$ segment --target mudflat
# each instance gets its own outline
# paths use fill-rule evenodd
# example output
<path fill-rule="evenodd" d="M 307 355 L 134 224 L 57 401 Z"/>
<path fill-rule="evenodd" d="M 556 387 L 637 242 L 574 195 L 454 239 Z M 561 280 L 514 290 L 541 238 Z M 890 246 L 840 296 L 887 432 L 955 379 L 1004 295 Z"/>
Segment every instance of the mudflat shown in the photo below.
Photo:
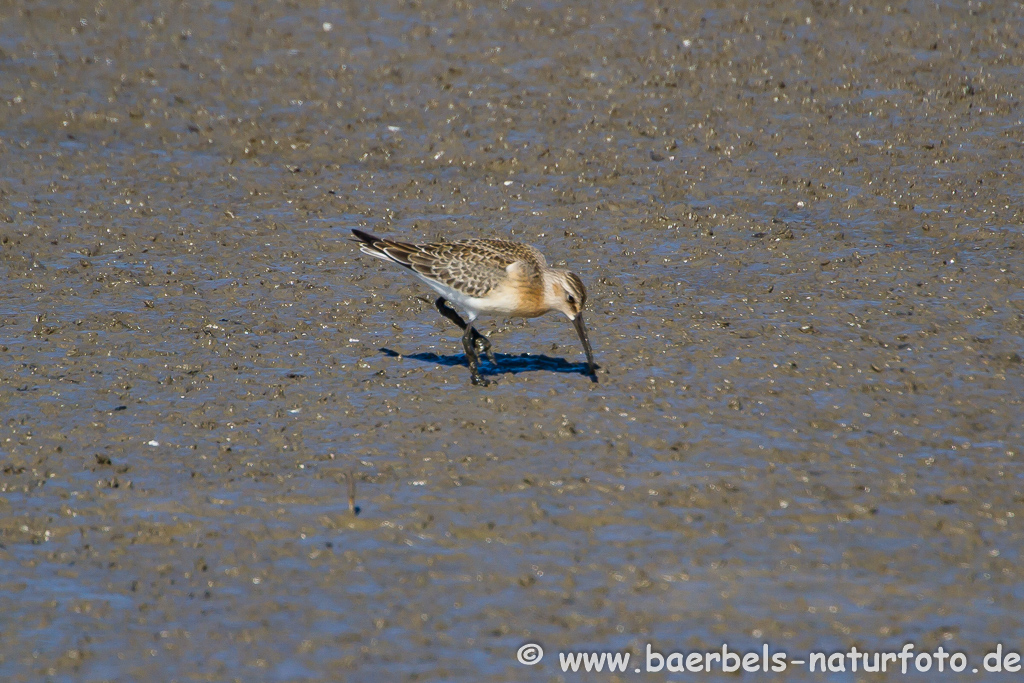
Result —
<path fill-rule="evenodd" d="M 647 652 L 782 652 L 795 661 L 817 652 L 962 652 L 969 674 L 991 650 L 1024 651 L 1021 580 L 1024 383 L 1022 15 L 1011 3 L 913 2 L 438 2 L 330 3 L 10 0 L 0 11 L 0 675 L 6 681 L 457 681 L 666 679 L 647 670 Z M 576 333 L 563 317 L 481 321 L 498 361 L 482 367 L 492 386 L 472 387 L 456 327 L 435 312 L 430 291 L 397 269 L 362 254 L 348 238 L 351 227 L 411 241 L 495 236 L 530 243 L 584 279 L 599 383 L 589 381 Z M 557 653 L 630 653 L 627 673 L 563 673 Z M 516 656 L 527 643 L 544 647 L 543 661 L 527 667 Z M 785 678 L 827 680 L 794 663 Z M 847 666 L 828 680 L 860 680 Z"/>

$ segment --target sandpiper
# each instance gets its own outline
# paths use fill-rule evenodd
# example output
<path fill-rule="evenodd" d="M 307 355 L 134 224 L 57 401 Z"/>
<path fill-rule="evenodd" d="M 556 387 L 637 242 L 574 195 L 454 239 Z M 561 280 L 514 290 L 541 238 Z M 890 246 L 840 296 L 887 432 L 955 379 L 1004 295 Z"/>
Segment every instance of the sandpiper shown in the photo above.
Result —
<path fill-rule="evenodd" d="M 535 247 L 498 239 L 471 239 L 423 244 L 414 244 L 379 238 L 357 229 L 352 229 L 363 253 L 403 266 L 439 294 L 435 305 L 440 314 L 463 329 L 462 344 L 470 366 L 472 384 L 485 385 L 489 383 L 479 373 L 479 354 L 484 353 L 496 365 L 488 338 L 476 331 L 472 324 L 481 314 L 495 314 L 512 317 L 536 317 L 551 311 L 563 312 L 572 322 L 582 343 L 587 359 L 587 370 L 596 382 L 596 369 L 582 314 L 587 295 L 581 278 L 566 270 L 549 268 L 543 255 Z M 464 320 L 448 302 L 452 301 L 465 310 L 469 321 Z"/>

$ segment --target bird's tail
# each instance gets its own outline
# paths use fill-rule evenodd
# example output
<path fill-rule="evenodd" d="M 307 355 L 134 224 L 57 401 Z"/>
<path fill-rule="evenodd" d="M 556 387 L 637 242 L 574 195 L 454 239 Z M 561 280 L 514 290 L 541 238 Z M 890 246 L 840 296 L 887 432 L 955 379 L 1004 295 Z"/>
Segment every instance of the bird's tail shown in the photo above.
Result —
<path fill-rule="evenodd" d="M 380 238 L 373 235 L 357 229 L 351 229 L 355 237 L 354 241 L 360 243 L 360 250 L 366 254 L 407 267 L 412 267 L 407 256 L 416 250 L 414 245 Z"/>
<path fill-rule="evenodd" d="M 387 258 L 376 244 L 382 242 L 378 237 L 358 229 L 352 229 L 352 233 L 354 237 L 353 241 L 359 243 L 362 252 L 381 258 Z"/>

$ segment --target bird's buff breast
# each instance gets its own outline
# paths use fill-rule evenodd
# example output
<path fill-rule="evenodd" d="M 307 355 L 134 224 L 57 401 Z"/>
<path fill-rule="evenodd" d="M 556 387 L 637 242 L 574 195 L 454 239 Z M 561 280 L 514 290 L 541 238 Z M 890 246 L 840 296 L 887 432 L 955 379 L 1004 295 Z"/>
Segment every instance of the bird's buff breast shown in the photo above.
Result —
<path fill-rule="evenodd" d="M 489 312 L 502 314 L 511 317 L 517 317 L 530 318 L 542 315 L 550 310 L 544 304 L 544 299 L 541 288 L 530 282 L 514 281 L 504 283 L 490 292 L 482 301 L 486 301 L 486 308 Z"/>

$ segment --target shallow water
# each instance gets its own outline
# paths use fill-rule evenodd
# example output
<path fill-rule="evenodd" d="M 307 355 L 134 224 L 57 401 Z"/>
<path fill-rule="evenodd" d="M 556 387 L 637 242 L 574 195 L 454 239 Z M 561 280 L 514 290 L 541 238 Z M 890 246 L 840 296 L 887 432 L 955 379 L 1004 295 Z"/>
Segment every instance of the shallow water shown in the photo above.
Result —
<path fill-rule="evenodd" d="M 621 680 L 645 675 L 560 673 L 556 652 L 595 651 L 735 651 L 900 651 L 964 651 L 974 668 L 995 645 L 1021 650 L 1022 345 L 1020 17 L 1016 10 L 956 3 L 637 3 L 472 5 L 433 2 L 337 7 L 257 2 L 195 2 L 179 13 L 155 1 L 13 2 L 0 11 L 0 419 L 0 672 L 5 680 Z M 411 240 L 489 235 L 528 241 L 584 278 L 600 383 L 588 380 L 578 339 L 565 319 L 483 321 L 498 358 L 491 388 L 471 387 L 456 329 L 434 312 L 430 291 L 354 248 L 351 226 Z M 535 641 L 548 653 L 534 668 L 516 662 L 517 648 Z M 349 512 L 347 476 L 355 476 L 358 517 Z M 794 666 L 786 678 L 827 679 Z M 861 680 L 849 670 L 827 680 Z"/>

